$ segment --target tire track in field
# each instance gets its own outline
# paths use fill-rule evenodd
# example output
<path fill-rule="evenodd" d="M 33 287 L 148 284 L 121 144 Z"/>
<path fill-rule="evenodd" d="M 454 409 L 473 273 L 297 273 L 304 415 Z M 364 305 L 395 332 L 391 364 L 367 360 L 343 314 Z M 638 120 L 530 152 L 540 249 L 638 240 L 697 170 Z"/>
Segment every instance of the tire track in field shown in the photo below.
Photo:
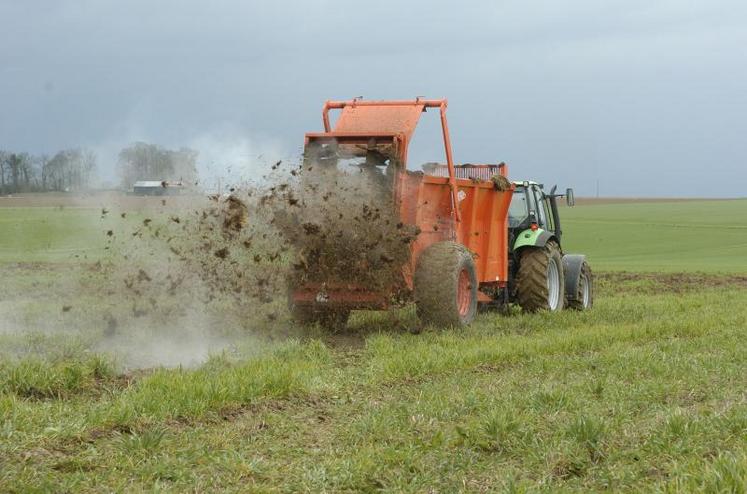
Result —
<path fill-rule="evenodd" d="M 725 230 L 747 230 L 747 225 L 729 225 L 699 224 L 657 223 L 638 221 L 594 220 L 575 219 L 573 220 L 566 220 L 567 223 L 594 224 L 601 224 L 608 225 L 612 224 L 621 225 L 644 226 L 668 228 L 681 228 L 685 229 L 690 228 Z"/>

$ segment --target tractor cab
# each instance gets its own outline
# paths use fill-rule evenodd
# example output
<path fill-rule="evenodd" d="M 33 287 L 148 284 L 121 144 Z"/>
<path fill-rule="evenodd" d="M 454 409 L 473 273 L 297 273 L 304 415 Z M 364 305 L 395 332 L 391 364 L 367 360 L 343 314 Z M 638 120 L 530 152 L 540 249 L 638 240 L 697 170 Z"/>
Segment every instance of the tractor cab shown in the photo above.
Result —
<path fill-rule="evenodd" d="M 559 245 L 562 236 L 562 232 L 557 203 L 558 198 L 565 197 L 568 206 L 574 206 L 574 194 L 572 189 L 566 189 L 566 194 L 555 194 L 556 186 L 549 193 L 545 193 L 543 184 L 531 181 L 518 181 L 514 182 L 515 189 L 509 210 L 509 228 L 514 248 L 520 247 L 519 243 L 526 245 L 520 240 L 524 239 L 544 237 L 544 241 L 554 238 Z"/>

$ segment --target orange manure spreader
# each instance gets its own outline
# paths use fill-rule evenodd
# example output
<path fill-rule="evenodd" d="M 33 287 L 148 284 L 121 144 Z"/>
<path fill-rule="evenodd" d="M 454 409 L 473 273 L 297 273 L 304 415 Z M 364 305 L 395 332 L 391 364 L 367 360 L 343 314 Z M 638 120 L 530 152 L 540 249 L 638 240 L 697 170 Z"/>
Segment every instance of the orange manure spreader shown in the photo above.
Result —
<path fill-rule="evenodd" d="M 447 100 L 368 101 L 357 99 L 349 101 L 328 101 L 323 108 L 324 132 L 306 134 L 300 185 L 304 217 L 294 220 L 303 227 L 302 239 L 297 239 L 298 257 L 288 293 L 291 311 L 298 321 L 336 327 L 344 325 L 353 309 L 381 309 L 414 302 L 421 322 L 441 326 L 463 326 L 472 322 L 480 308 L 505 308 L 516 302 L 525 310 L 558 310 L 566 307 L 585 309 L 592 306 L 592 276 L 584 255 L 563 255 L 557 198 L 565 196 L 571 206 L 574 198 L 571 188 L 565 194 L 545 193 L 541 184 L 528 181 L 510 182 L 506 164 L 454 164 L 446 115 Z M 428 108 L 439 112 L 443 142 L 444 162 L 423 164 L 420 170 L 408 169 L 408 149 L 420 117 Z M 332 126 L 330 111 L 340 110 Z"/>

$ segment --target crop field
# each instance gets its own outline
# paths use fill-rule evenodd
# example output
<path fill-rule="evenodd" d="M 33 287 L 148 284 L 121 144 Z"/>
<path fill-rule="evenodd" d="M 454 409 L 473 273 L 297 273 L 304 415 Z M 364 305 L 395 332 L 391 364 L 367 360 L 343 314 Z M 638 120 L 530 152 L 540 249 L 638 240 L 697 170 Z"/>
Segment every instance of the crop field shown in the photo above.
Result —
<path fill-rule="evenodd" d="M 631 202 L 591 204 L 563 210 L 562 216 L 567 225 L 564 229 L 567 235 L 566 250 L 588 253 L 597 269 L 619 271 L 741 273 L 747 273 L 747 200 L 727 200 L 717 201 L 683 200 L 671 202 Z"/>
<path fill-rule="evenodd" d="M 566 492 L 571 491 L 746 492 L 747 482 L 747 200 L 647 202 L 586 202 L 562 211 L 565 251 L 587 253 L 596 277 L 595 307 L 589 312 L 481 314 L 474 325 L 462 330 L 427 328 L 414 335 L 415 315 L 411 307 L 387 313 L 356 312 L 342 334 L 292 327 L 280 301 L 269 302 L 271 318 L 250 309 L 248 326 L 224 319 L 218 327 L 194 314 L 176 321 L 135 316 L 125 326 L 119 314 L 124 311 L 96 264 L 111 254 L 109 238 L 145 220 L 143 212 L 102 211 L 102 207 L 0 207 L 0 492 L 186 491 L 285 492 Z"/>

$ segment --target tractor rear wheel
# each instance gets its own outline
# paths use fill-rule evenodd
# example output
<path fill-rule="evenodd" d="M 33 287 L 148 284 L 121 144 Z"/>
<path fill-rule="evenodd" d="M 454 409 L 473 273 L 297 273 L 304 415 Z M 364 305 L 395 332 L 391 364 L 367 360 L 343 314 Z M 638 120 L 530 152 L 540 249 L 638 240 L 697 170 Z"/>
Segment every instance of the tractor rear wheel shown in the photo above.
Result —
<path fill-rule="evenodd" d="M 525 248 L 521 253 L 519 269 L 517 277 L 517 295 L 519 304 L 524 311 L 531 312 L 542 310 L 557 311 L 563 308 L 565 300 L 565 294 L 564 273 L 561 252 L 557 244 L 549 241 L 544 247 L 540 248 L 535 247 Z"/>
<path fill-rule="evenodd" d="M 420 256 L 418 260 L 413 281 L 415 302 L 418 316 L 423 323 L 439 326 L 465 326 L 473 321 L 477 312 L 477 293 L 478 285 L 474 260 L 469 250 L 462 245 L 454 242 L 439 242 L 428 247 Z"/>

